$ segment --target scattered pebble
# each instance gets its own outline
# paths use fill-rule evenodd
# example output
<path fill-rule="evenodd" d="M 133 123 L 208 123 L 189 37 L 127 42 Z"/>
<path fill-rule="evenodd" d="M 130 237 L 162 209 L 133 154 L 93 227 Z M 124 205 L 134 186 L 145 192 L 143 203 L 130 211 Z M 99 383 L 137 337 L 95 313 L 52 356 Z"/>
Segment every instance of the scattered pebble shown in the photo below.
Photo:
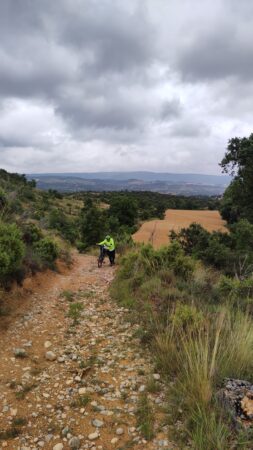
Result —
<path fill-rule="evenodd" d="M 91 433 L 88 435 L 88 439 L 91 440 L 95 440 L 99 437 L 99 433 L 98 432 L 94 432 L 92 433 Z"/>
<path fill-rule="evenodd" d="M 116 430 L 116 434 L 119 435 L 123 435 L 124 433 L 124 429 L 122 428 L 117 428 Z"/>
<path fill-rule="evenodd" d="M 54 352 L 50 351 L 48 351 L 47 353 L 46 351 L 45 357 L 47 360 L 52 361 L 56 360 L 56 354 Z"/>

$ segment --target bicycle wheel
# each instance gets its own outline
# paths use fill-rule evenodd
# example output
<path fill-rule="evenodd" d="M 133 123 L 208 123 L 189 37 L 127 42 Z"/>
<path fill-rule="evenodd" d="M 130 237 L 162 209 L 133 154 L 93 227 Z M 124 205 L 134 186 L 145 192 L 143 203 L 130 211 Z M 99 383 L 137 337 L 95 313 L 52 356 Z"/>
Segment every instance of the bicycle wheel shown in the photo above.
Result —
<path fill-rule="evenodd" d="M 101 268 L 103 264 L 103 258 L 99 257 L 98 260 L 98 268 Z"/>

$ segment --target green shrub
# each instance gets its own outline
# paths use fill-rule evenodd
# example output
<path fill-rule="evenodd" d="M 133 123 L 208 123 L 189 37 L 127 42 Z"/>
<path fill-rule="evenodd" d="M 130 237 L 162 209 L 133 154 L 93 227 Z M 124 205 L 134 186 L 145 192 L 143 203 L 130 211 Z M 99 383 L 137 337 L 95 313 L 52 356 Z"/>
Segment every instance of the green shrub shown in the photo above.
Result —
<path fill-rule="evenodd" d="M 75 325 L 78 323 L 78 319 L 79 319 L 83 310 L 84 306 L 82 303 L 76 302 L 74 303 L 70 303 L 69 308 L 68 316 L 73 319 L 73 325 Z"/>
<path fill-rule="evenodd" d="M 21 232 L 15 224 L 8 224 L 0 223 L 0 281 L 3 282 L 8 278 L 15 274 L 15 272 L 19 269 L 21 264 L 25 249 L 22 241 Z"/>
<path fill-rule="evenodd" d="M 27 244 L 32 244 L 38 241 L 42 238 L 42 233 L 40 229 L 33 223 L 27 223 L 22 226 L 23 237 L 23 241 Z"/>
<path fill-rule="evenodd" d="M 162 284 L 161 279 L 157 276 L 152 276 L 154 277 L 150 277 L 144 281 L 142 277 L 142 284 L 139 291 L 142 297 L 146 299 L 152 299 L 159 298 L 161 294 L 162 289 Z"/>
<path fill-rule="evenodd" d="M 87 244 L 83 242 L 78 240 L 76 243 L 76 246 L 78 250 L 80 253 L 84 253 L 87 249 Z"/>
<path fill-rule="evenodd" d="M 119 270 L 119 278 L 122 279 L 129 279 L 135 273 L 138 266 L 138 257 L 139 255 L 137 251 L 133 251 L 135 252 L 130 252 L 125 256 L 121 259 L 121 266 Z"/>
<path fill-rule="evenodd" d="M 109 216 L 115 217 L 120 225 L 126 225 L 131 227 L 135 224 L 138 214 L 138 210 L 136 201 L 129 196 L 115 195 L 111 202 L 109 212 Z"/>
<path fill-rule="evenodd" d="M 84 248 L 88 248 L 90 246 L 94 245 L 102 239 L 104 234 L 103 230 L 104 226 L 104 221 L 103 212 L 96 207 L 93 203 L 91 199 L 87 199 L 87 200 L 81 212 L 79 220 L 80 226 L 80 231 L 81 241 L 83 242 Z"/>
<path fill-rule="evenodd" d="M 0 212 L 7 204 L 7 198 L 5 193 L 0 187 Z"/>
<path fill-rule="evenodd" d="M 34 190 L 32 186 L 27 183 L 21 190 L 20 195 L 21 193 L 21 198 L 25 200 L 34 201 L 36 199 Z"/>
<path fill-rule="evenodd" d="M 71 221 L 61 210 L 54 208 L 50 211 L 49 218 L 48 216 L 49 227 L 58 230 L 64 239 L 68 240 L 69 242 L 74 243 L 78 235 L 78 231 L 77 229 L 78 227 L 76 222 L 71 219 Z"/>
<path fill-rule="evenodd" d="M 195 265 L 194 261 L 190 258 L 190 257 L 181 255 L 176 258 L 174 263 L 172 264 L 175 274 L 176 275 L 186 280 L 190 279 L 193 274 Z"/>
<path fill-rule="evenodd" d="M 248 310 L 248 312 L 253 313 L 253 278 L 248 278 L 241 280 L 224 276 L 222 276 L 219 282 L 218 287 L 218 291 L 222 298 L 226 300 L 230 303 L 238 307 L 243 310 Z"/>
<path fill-rule="evenodd" d="M 187 329 L 192 330 L 196 330 L 200 328 L 203 324 L 204 322 L 204 317 L 203 313 L 194 306 L 183 304 L 178 303 L 174 312 L 171 316 L 171 320 L 176 329 L 180 330 L 185 330 Z"/>
<path fill-rule="evenodd" d="M 22 214 L 23 212 L 23 207 L 21 201 L 17 198 L 13 198 L 15 199 L 10 199 L 8 205 L 8 210 L 10 214 Z"/>
<path fill-rule="evenodd" d="M 28 245 L 26 248 L 24 259 L 23 261 L 26 272 L 29 272 L 33 275 L 42 270 L 45 265 L 45 264 L 42 259 L 34 249 L 32 246 Z"/>
<path fill-rule="evenodd" d="M 57 244 L 51 239 L 48 237 L 46 237 L 42 239 L 35 243 L 34 248 L 37 253 L 43 262 L 51 264 L 55 261 L 58 256 L 59 252 Z"/>

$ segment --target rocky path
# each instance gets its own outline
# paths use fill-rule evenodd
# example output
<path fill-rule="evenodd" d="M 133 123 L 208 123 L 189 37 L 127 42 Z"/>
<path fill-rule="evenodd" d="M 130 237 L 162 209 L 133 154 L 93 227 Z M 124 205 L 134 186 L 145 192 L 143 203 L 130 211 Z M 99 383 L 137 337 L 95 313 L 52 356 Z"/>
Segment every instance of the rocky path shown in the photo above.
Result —
<path fill-rule="evenodd" d="M 53 283 L 41 287 L 37 291 L 30 293 L 29 306 L 23 314 L 15 320 L 2 336 L 0 354 L 1 369 L 0 376 L 0 448 L 15 450 L 63 449 L 124 450 L 128 449 L 167 450 L 174 448 L 172 444 L 168 442 L 166 426 L 162 425 L 164 394 L 159 374 L 155 374 L 146 352 L 142 349 L 136 334 L 138 326 L 128 322 L 128 312 L 109 299 L 108 286 L 114 277 L 114 270 L 107 265 L 98 270 L 95 257 L 78 255 L 72 270 L 66 274 L 57 274 Z M 153 420 L 155 433 L 151 440 L 146 440 L 144 436 L 148 434 Z M 149 412 L 145 403 L 147 397 L 152 404 L 153 414 Z M 140 429 L 141 419 L 144 423 L 144 435 Z"/>

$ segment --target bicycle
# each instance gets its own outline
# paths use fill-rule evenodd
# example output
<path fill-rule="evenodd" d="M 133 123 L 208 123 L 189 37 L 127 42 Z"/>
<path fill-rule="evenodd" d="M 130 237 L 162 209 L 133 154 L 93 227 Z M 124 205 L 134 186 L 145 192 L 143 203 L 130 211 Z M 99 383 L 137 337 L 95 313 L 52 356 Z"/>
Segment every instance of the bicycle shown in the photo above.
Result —
<path fill-rule="evenodd" d="M 100 250 L 100 254 L 99 254 L 97 262 L 98 262 L 98 268 L 101 268 L 103 264 L 105 257 L 106 253 L 105 252 L 105 247 L 103 245 L 99 245 Z"/>

